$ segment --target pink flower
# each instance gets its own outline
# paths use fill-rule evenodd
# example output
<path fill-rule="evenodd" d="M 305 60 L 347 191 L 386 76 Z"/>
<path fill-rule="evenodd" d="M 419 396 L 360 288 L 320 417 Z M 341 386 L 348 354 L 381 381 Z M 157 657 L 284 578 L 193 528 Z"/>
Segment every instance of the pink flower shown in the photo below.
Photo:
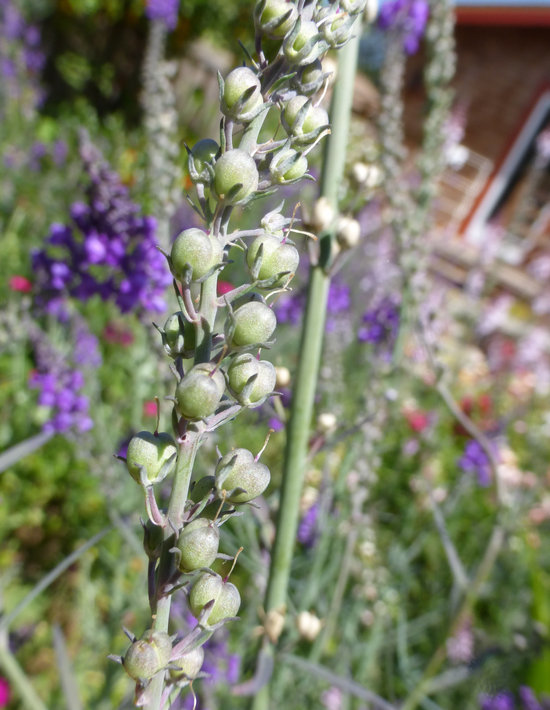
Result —
<path fill-rule="evenodd" d="M 219 296 L 221 296 L 231 291 L 235 287 L 231 283 L 226 281 L 220 280 L 217 284 L 217 291 Z"/>
<path fill-rule="evenodd" d="M 14 291 L 25 293 L 31 292 L 32 288 L 32 284 L 30 280 L 23 276 L 19 275 L 15 275 L 9 278 L 9 288 Z"/>
<path fill-rule="evenodd" d="M 8 681 L 4 678 L 0 676 L 0 708 L 6 707 L 10 701 L 11 695 L 11 690 Z"/>
<path fill-rule="evenodd" d="M 404 415 L 411 429 L 416 432 L 422 432 L 429 425 L 430 421 L 428 414 L 419 410 L 409 410 L 404 412 Z"/>
<path fill-rule="evenodd" d="M 143 406 L 143 412 L 144 416 L 149 417 L 156 417 L 157 413 L 157 405 L 154 400 L 150 400 L 145 402 Z"/>

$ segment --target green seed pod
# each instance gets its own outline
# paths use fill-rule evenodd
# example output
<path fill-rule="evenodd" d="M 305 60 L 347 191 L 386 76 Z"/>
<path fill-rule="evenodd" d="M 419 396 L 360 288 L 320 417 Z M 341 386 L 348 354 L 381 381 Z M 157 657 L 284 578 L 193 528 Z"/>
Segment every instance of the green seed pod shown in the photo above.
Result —
<path fill-rule="evenodd" d="M 181 311 L 168 316 L 162 332 L 163 346 L 166 353 L 172 358 L 183 357 L 188 358 L 193 356 L 195 350 L 196 340 L 196 333 L 194 325 L 186 320 Z"/>
<path fill-rule="evenodd" d="M 185 526 L 179 536 L 177 543 L 177 547 L 181 553 L 179 568 L 180 572 L 189 572 L 204 567 L 210 567 L 216 558 L 218 551 L 220 537 L 218 527 L 209 520 L 202 518 L 197 518 Z"/>
<path fill-rule="evenodd" d="M 248 346 L 267 342 L 274 333 L 276 326 L 276 317 L 272 309 L 265 304 L 258 301 L 251 301 L 241 306 L 233 312 L 234 324 L 234 329 L 231 341 L 231 344 L 235 346 Z"/>
<path fill-rule="evenodd" d="M 201 502 L 210 493 L 215 490 L 216 484 L 214 476 L 204 476 L 195 483 L 190 493 L 190 499 L 195 503 Z"/>
<path fill-rule="evenodd" d="M 215 164 L 214 173 L 214 187 L 218 197 L 230 205 L 242 204 L 258 189 L 259 175 L 254 159 L 247 152 L 237 149 L 233 149 L 224 153 Z"/>
<path fill-rule="evenodd" d="M 273 392 L 276 380 L 276 370 L 269 361 L 259 361 L 252 355 L 248 353 L 243 353 L 232 360 L 228 370 L 229 385 L 240 403 L 251 408 L 261 405 L 267 396 Z"/>
<path fill-rule="evenodd" d="M 323 72 L 321 61 L 317 58 L 315 61 L 300 68 L 295 76 L 291 79 L 291 86 L 303 95 L 310 96 L 320 90 L 324 82 L 328 75 Z"/>
<path fill-rule="evenodd" d="M 312 63 L 318 57 L 322 50 L 318 43 L 320 37 L 316 23 L 312 21 L 298 21 L 291 32 L 285 38 L 283 42 L 283 53 L 289 64 L 301 66 Z"/>
<path fill-rule="evenodd" d="M 227 497 L 228 501 L 235 503 L 245 503 L 261 495 L 266 489 L 270 481 L 270 472 L 267 466 L 254 460 L 252 453 L 246 449 L 238 448 L 223 456 L 218 463 L 216 470 L 217 485 L 220 490 L 224 489 L 229 492 L 236 491 Z"/>
<path fill-rule="evenodd" d="M 192 420 L 206 418 L 215 412 L 223 395 L 225 387 L 225 381 L 223 375 L 214 363 L 200 363 L 192 368 L 178 384 L 175 393 L 177 411 L 186 418 Z"/>
<path fill-rule="evenodd" d="M 203 183 L 208 184 L 211 182 L 215 158 L 219 151 L 219 146 L 217 142 L 211 139 L 202 139 L 195 144 L 188 159 L 188 166 L 191 179 L 196 183 Z"/>
<path fill-rule="evenodd" d="M 246 123 L 256 116 L 263 105 L 260 81 L 254 72 L 247 67 L 238 67 L 230 72 L 225 79 L 222 92 L 221 111 L 229 118 L 242 123 Z"/>
<path fill-rule="evenodd" d="M 269 279 L 281 273 L 287 273 L 274 283 L 270 284 L 271 288 L 283 285 L 287 283 L 289 279 L 289 274 L 294 274 L 299 264 L 299 254 L 296 248 L 290 243 L 286 241 L 284 242 L 278 237 L 272 234 L 265 234 L 256 238 L 248 248 L 246 256 L 248 267 L 252 269 L 257 258 L 260 247 L 262 247 L 261 263 L 257 277 L 260 279 Z"/>
<path fill-rule="evenodd" d="M 169 460 L 177 455 L 177 449 L 171 434 L 165 433 L 156 434 L 146 431 L 141 431 L 130 439 L 127 450 L 126 463 L 129 473 L 136 482 L 141 484 L 141 467 L 143 467 L 147 478 L 150 483 L 156 483 L 163 479 L 169 472 Z"/>
<path fill-rule="evenodd" d="M 292 149 L 283 147 L 280 151 L 273 156 L 269 168 L 270 173 L 274 181 L 279 184 L 288 184 L 299 181 L 306 173 L 308 166 L 307 158 L 303 155 Z"/>
<path fill-rule="evenodd" d="M 331 48 L 340 48 L 348 41 L 351 36 L 351 28 L 354 22 L 355 18 L 344 12 L 338 12 L 332 7 L 327 6 L 322 7 L 317 17 L 317 22 L 324 39 Z"/>
<path fill-rule="evenodd" d="M 206 275 L 214 266 L 223 260 L 223 247 L 217 239 L 197 228 L 190 228 L 180 233 L 173 243 L 171 253 L 171 262 L 172 272 L 179 281 L 183 280 L 186 269 L 191 267 L 191 279 L 196 280 Z"/>
<path fill-rule="evenodd" d="M 214 603 L 207 620 L 208 625 L 213 625 L 227 618 L 234 617 L 238 612 L 241 602 L 240 595 L 236 587 L 232 583 L 223 581 L 221 577 L 205 572 L 196 580 L 191 589 L 189 596 L 189 605 L 191 610 L 195 617 L 198 617 L 204 607 L 209 601 L 214 600 Z"/>
<path fill-rule="evenodd" d="M 254 15 L 257 29 L 263 34 L 272 39 L 282 39 L 295 25 L 298 15 L 296 7 L 285 0 L 260 0 L 256 5 Z"/>
<path fill-rule="evenodd" d="M 172 665 L 178 666 L 178 669 L 170 669 L 170 675 L 173 680 L 192 680 L 196 678 L 202 667 L 204 660 L 204 650 L 200 645 L 185 654 L 179 658 L 172 661 Z"/>
<path fill-rule="evenodd" d="M 367 0 L 340 0 L 339 3 L 341 10 L 350 14 L 351 15 L 356 15 L 362 12 L 365 8 L 367 4 Z"/>
<path fill-rule="evenodd" d="M 295 138 L 293 143 L 300 145 L 305 145 L 314 142 L 321 132 L 329 126 L 329 120 L 328 113 L 322 107 L 314 107 L 306 96 L 299 95 L 289 100 L 286 104 L 282 116 L 283 122 L 288 133 Z"/>
<path fill-rule="evenodd" d="M 141 639 L 131 644 L 123 659 L 123 666 L 130 677 L 139 682 L 146 681 L 150 679 L 166 666 L 169 662 L 172 649 L 172 643 L 167 633 L 149 630 L 144 633 Z"/>

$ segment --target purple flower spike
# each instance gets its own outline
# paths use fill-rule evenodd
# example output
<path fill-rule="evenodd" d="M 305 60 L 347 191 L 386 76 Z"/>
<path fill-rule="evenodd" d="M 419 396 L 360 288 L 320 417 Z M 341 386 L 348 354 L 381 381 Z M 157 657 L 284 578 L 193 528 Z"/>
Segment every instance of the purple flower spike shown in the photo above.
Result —
<path fill-rule="evenodd" d="M 427 0 L 389 0 L 382 5 L 378 17 L 378 24 L 382 29 L 396 31 L 401 35 L 404 51 L 411 56 L 417 51 L 427 23 L 429 14 L 429 5 Z"/>
<path fill-rule="evenodd" d="M 472 439 L 467 442 L 462 456 L 457 462 L 459 467 L 466 473 L 476 475 L 480 486 L 487 487 L 491 484 L 491 468 L 488 456 L 482 448 L 478 441 Z"/>
<path fill-rule="evenodd" d="M 168 30 L 172 30 L 176 27 L 178 18 L 179 0 L 147 0 L 146 9 L 146 14 L 149 19 L 163 22 Z"/>

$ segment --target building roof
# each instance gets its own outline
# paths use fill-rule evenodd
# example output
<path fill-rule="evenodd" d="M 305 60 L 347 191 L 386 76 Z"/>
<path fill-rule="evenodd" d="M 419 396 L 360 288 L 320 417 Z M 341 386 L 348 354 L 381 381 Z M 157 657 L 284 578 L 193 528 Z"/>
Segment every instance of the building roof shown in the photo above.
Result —
<path fill-rule="evenodd" d="M 462 24 L 524 26 L 550 26 L 550 0 L 453 0 L 456 7 L 457 23 Z"/>

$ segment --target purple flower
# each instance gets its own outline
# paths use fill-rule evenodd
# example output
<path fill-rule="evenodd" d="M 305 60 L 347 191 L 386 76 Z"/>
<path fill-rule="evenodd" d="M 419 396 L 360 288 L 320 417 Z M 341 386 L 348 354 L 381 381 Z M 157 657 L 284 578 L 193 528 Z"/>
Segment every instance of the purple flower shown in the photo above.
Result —
<path fill-rule="evenodd" d="M 178 18 L 179 0 L 147 0 L 146 9 L 146 15 L 151 20 L 156 20 L 164 22 L 168 30 L 172 30 L 176 27 Z"/>
<path fill-rule="evenodd" d="M 121 312 L 140 311 L 161 311 L 165 310 L 164 291 L 172 280 L 163 255 L 157 250 L 155 219 L 142 215 L 139 206 L 132 202 L 119 177 L 103 159 L 101 155 L 87 140 L 83 139 L 81 153 L 88 182 L 85 201 L 74 202 L 70 209 L 71 221 L 67 224 L 52 223 L 46 248 L 34 252 L 32 259 L 39 304 L 48 311 L 59 298 L 69 296 L 85 301 L 95 296 L 115 302 Z M 50 247 L 56 247 L 56 259 L 50 255 Z"/>
<path fill-rule="evenodd" d="M 364 343 L 370 343 L 378 347 L 382 347 L 391 353 L 399 331 L 400 315 L 399 304 L 397 299 L 393 297 L 384 297 L 362 315 L 362 324 L 358 331 L 358 341 Z"/>
<path fill-rule="evenodd" d="M 522 710 L 543 710 L 543 706 L 539 702 L 536 697 L 534 691 L 530 687 L 526 686 L 521 686 L 519 690 L 519 697 L 521 702 Z"/>
<path fill-rule="evenodd" d="M 481 710 L 515 710 L 516 706 L 515 705 L 513 694 L 507 691 L 505 691 L 493 696 L 493 695 L 482 694 L 479 699 Z"/>
<path fill-rule="evenodd" d="M 319 503 L 314 503 L 305 513 L 299 523 L 297 537 L 298 541 L 306 547 L 310 548 L 314 546 L 317 539 L 318 533 L 317 525 L 320 508 Z"/>
<path fill-rule="evenodd" d="M 480 486 L 487 487 L 491 484 L 491 466 L 487 455 L 477 440 L 471 439 L 466 444 L 464 452 L 458 461 L 458 466 L 466 473 L 476 475 Z"/>
<path fill-rule="evenodd" d="M 396 31 L 402 36 L 403 48 L 407 54 L 412 55 L 418 50 L 420 41 L 424 33 L 429 14 L 429 5 L 427 0 L 387 0 L 381 7 L 378 17 L 378 24 L 382 29 Z"/>
<path fill-rule="evenodd" d="M 301 321 L 303 311 L 305 303 L 305 294 L 302 292 L 298 292 L 282 298 L 277 304 L 275 310 L 278 323 L 286 323 L 292 325 L 298 325 Z"/>

